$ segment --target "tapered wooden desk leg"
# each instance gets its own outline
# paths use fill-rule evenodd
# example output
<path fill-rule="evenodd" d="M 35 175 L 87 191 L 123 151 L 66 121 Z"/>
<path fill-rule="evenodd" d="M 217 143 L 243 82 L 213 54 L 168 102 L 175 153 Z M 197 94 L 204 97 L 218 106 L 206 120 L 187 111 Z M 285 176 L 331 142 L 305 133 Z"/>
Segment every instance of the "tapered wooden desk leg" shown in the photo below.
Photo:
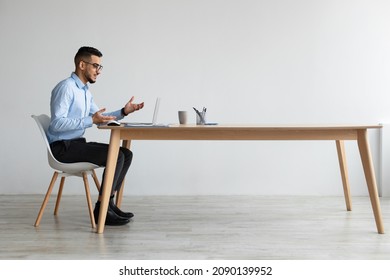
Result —
<path fill-rule="evenodd" d="M 125 182 L 125 177 L 122 183 L 122 185 L 116 196 L 116 203 L 117 207 L 121 208 L 122 196 L 123 198 L 123 193 Z M 130 149 L 131 140 L 123 140 L 122 147 L 124 147 L 128 149 Z"/>
<path fill-rule="evenodd" d="M 378 233 L 384 233 L 384 228 L 382 218 L 378 193 L 374 170 L 371 155 L 370 149 L 368 141 L 367 130 L 363 129 L 358 131 L 358 145 L 362 162 L 368 189 L 375 219 Z"/>
<path fill-rule="evenodd" d="M 97 233 L 103 233 L 104 229 L 105 223 L 108 207 L 112 186 L 116 165 L 119 150 L 120 142 L 120 130 L 116 129 L 112 129 L 111 132 L 109 147 L 107 160 L 107 164 L 105 170 L 105 180 L 104 180 L 102 196 L 98 221 L 97 229 Z"/>
<path fill-rule="evenodd" d="M 350 186 L 348 176 L 347 164 L 346 160 L 345 151 L 344 141 L 340 140 L 336 140 L 336 144 L 341 174 L 344 193 L 347 211 L 351 211 L 352 209 L 351 199 L 350 192 Z"/>

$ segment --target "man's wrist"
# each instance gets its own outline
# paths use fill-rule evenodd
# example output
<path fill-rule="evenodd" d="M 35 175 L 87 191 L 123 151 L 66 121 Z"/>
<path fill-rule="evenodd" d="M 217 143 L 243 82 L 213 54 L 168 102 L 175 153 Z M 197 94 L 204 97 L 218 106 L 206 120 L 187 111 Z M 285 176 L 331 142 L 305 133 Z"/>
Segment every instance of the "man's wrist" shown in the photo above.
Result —
<path fill-rule="evenodd" d="M 127 116 L 128 114 L 129 113 L 126 114 L 124 106 L 121 110 L 121 114 L 124 116 Z"/>

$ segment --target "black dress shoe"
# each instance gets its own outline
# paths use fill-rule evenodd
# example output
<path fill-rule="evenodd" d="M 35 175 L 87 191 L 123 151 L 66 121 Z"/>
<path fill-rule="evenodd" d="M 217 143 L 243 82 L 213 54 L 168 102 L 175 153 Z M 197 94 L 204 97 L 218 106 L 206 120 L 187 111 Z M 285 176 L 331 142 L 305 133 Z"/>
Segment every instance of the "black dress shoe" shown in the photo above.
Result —
<path fill-rule="evenodd" d="M 134 214 L 130 212 L 124 212 L 117 207 L 114 202 L 114 198 L 115 197 L 111 196 L 109 202 L 109 207 L 114 213 L 123 218 L 129 219 L 135 216 L 134 215 Z"/>
<path fill-rule="evenodd" d="M 109 206 L 108 208 L 105 223 L 105 225 L 117 226 L 124 225 L 128 223 L 129 223 L 129 219 L 118 216 Z M 99 214 L 100 208 L 100 202 L 98 201 L 95 205 L 94 214 L 95 222 L 98 223 Z"/>

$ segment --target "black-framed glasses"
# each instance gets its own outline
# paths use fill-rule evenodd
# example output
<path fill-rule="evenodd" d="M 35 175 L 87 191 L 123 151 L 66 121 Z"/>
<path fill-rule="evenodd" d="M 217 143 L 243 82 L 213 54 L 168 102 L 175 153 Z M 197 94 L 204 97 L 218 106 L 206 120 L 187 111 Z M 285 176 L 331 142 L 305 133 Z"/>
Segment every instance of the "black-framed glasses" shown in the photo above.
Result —
<path fill-rule="evenodd" d="M 82 62 L 92 65 L 97 71 L 101 71 L 103 68 L 103 66 L 97 63 L 92 63 L 85 61 Z"/>

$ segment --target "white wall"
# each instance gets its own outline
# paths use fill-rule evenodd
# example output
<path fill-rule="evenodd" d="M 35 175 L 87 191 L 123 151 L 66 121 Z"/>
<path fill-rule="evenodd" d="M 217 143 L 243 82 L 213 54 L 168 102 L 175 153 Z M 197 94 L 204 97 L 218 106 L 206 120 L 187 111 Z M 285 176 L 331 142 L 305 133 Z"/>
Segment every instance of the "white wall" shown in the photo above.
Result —
<path fill-rule="evenodd" d="M 209 120 L 224 123 L 328 124 L 337 123 L 390 123 L 390 28 L 390 1 L 384 0 L 178 0 L 61 1 L 41 0 L 34 1 L 0 0 L 0 71 L 2 128 L 0 170 L 0 194 L 42 193 L 46 190 L 52 171 L 48 168 L 43 144 L 31 114 L 49 113 L 50 92 L 57 82 L 69 76 L 73 69 L 73 56 L 81 45 L 95 46 L 103 52 L 104 71 L 92 88 L 97 104 L 110 110 L 119 108 L 134 94 L 138 101 L 145 100 L 147 108 L 128 119 L 142 120 L 151 118 L 155 96 L 162 96 L 160 122 L 176 123 L 178 110 L 190 110 L 194 122 L 192 107 L 208 106 Z M 135 157 L 127 179 L 125 194 L 138 195 L 229 194 L 296 195 L 342 195 L 342 188 L 334 142 L 207 142 L 144 141 L 131 144 Z M 352 195 L 366 195 L 367 191 L 356 143 L 346 142 Z M 377 171 L 380 151 L 387 164 L 389 149 L 380 149 L 378 131 L 369 133 Z M 86 135 L 89 140 L 108 141 L 109 134 L 92 127 Z M 83 193 L 80 180 L 70 179 L 66 193 Z M 390 181 L 386 176 L 381 189 L 389 194 Z"/>

